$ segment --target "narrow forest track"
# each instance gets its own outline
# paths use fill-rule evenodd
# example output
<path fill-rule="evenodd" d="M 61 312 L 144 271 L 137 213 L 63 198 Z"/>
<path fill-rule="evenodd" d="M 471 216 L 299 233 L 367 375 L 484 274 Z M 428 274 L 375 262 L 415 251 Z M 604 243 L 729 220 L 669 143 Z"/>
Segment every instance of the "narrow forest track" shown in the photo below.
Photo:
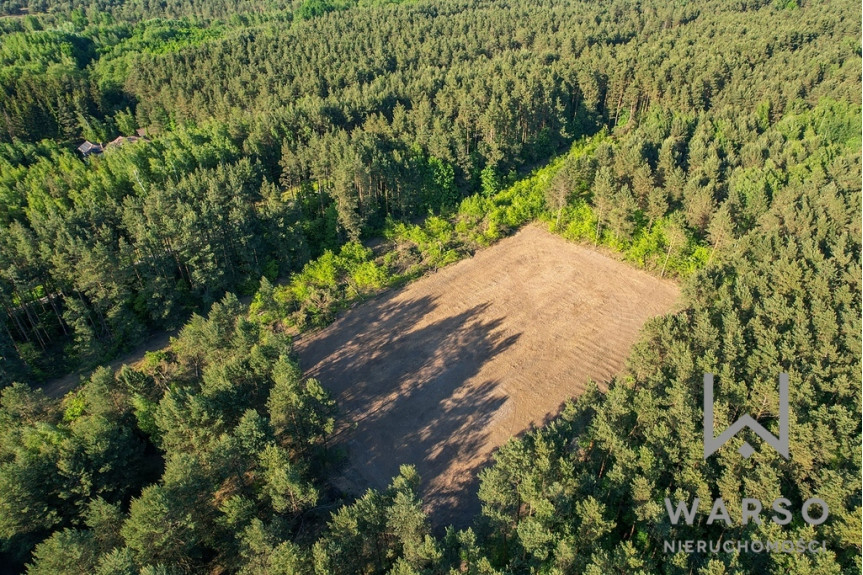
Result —
<path fill-rule="evenodd" d="M 115 371 L 120 369 L 124 364 L 134 367 L 144 358 L 146 353 L 166 350 L 170 344 L 170 339 L 178 334 L 179 330 L 154 332 L 130 351 L 102 365 Z M 75 388 L 88 378 L 98 367 L 80 369 L 60 377 L 53 379 L 38 387 L 49 397 L 59 398 Z M 252 296 L 246 295 L 238 298 L 241 304 L 248 306 L 252 300 Z M 280 277 L 277 283 L 285 279 Z"/>
<path fill-rule="evenodd" d="M 403 463 L 415 464 L 422 478 L 422 498 L 435 526 L 464 526 L 479 510 L 476 472 L 487 463 L 492 451 L 511 438 L 557 414 L 563 402 L 581 393 L 590 379 L 603 386 L 623 368 L 630 349 L 646 319 L 672 311 L 680 293 L 674 282 L 657 278 L 589 248 L 571 243 L 530 224 L 513 236 L 403 288 L 383 294 L 348 311 L 327 328 L 301 337 L 294 345 L 308 376 L 316 377 L 337 397 L 342 416 L 337 441 L 348 449 L 348 463 L 338 482 L 341 488 L 358 493 L 368 487 L 384 488 Z"/>
<path fill-rule="evenodd" d="M 121 368 L 124 364 L 133 366 L 142 360 L 147 352 L 163 350 L 169 346 L 171 336 L 177 335 L 176 331 L 154 333 L 131 351 L 103 365 L 115 371 Z M 97 368 L 79 370 L 51 380 L 40 386 L 42 390 L 48 397 L 59 398 L 78 386 L 92 374 Z"/>

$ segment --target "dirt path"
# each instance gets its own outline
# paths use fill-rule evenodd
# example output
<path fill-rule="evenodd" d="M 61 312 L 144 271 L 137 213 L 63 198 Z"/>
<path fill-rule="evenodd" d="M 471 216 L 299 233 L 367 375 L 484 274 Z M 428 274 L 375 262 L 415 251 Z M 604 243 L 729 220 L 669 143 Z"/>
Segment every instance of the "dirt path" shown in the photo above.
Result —
<path fill-rule="evenodd" d="M 497 446 L 557 412 L 566 399 L 581 393 L 589 379 L 604 383 L 620 371 L 644 321 L 669 311 L 679 295 L 677 286 L 584 247 L 567 242 L 533 225 L 529 227 L 464 261 L 352 309 L 324 330 L 306 335 L 295 343 L 303 366 L 337 396 L 344 423 L 337 441 L 348 447 L 349 463 L 340 480 L 342 488 L 358 492 L 368 487 L 384 488 L 403 463 L 414 463 L 423 479 L 422 497 L 435 527 L 452 524 L 463 527 L 479 510 L 476 473 Z"/>
<path fill-rule="evenodd" d="M 177 331 L 155 333 L 132 351 L 104 365 L 113 370 L 117 370 L 124 364 L 132 365 L 142 360 L 146 352 L 160 350 L 167 347 L 172 336 L 176 335 Z M 61 397 L 79 385 L 90 376 L 94 369 L 77 370 L 60 378 L 53 379 L 40 387 L 46 395 L 53 398 Z"/>
<path fill-rule="evenodd" d="M 173 330 L 154 333 L 128 353 L 121 356 L 104 365 L 115 371 L 125 364 L 133 366 L 142 360 L 147 352 L 157 351 L 166 349 L 170 342 L 170 338 L 178 334 L 180 330 Z M 45 383 L 41 388 L 47 396 L 55 398 L 61 397 L 78 386 L 90 376 L 95 369 L 83 369 L 68 374 Z M 252 296 L 243 296 L 238 299 L 243 306 L 248 306 L 252 300 Z"/>

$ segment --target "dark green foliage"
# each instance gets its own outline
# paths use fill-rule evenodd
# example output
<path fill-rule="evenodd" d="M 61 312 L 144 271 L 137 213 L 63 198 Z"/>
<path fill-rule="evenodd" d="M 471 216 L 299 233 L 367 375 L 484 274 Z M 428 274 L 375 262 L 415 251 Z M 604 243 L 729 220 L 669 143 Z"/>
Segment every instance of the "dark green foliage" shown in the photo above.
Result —
<path fill-rule="evenodd" d="M 295 209 L 273 198 L 272 186 L 263 177 L 259 166 L 237 156 L 239 152 L 222 131 L 177 132 L 158 142 L 129 144 L 93 160 L 89 170 L 56 147 L 44 157 L 39 149 L 20 144 L 27 151 L 37 155 L 16 185 L 29 190 L 27 214 L 33 230 L 13 220 L 3 236 L 0 260 L 0 295 L 7 313 L 6 334 L 36 376 L 49 369 L 39 360 L 56 352 L 60 342 L 67 342 L 67 357 L 88 363 L 113 354 L 135 340 L 148 328 L 177 326 L 190 312 L 221 297 L 227 290 L 253 291 L 261 274 L 278 275 L 301 266 L 309 255 Z M 45 189 L 45 174 L 52 169 L 52 156 L 71 168 Z M 27 373 L 11 353 L 10 373 Z"/>
<path fill-rule="evenodd" d="M 305 575 L 313 573 L 307 557 L 307 552 L 297 545 L 289 541 L 283 541 L 258 519 L 253 519 L 242 535 L 242 547 L 243 567 L 239 572 L 243 575 Z"/>
<path fill-rule="evenodd" d="M 689 308 L 651 324 L 631 357 L 629 373 L 615 380 L 607 394 L 585 393 L 551 425 L 501 449 L 492 468 L 483 473 L 480 495 L 493 530 L 491 555 L 518 572 L 539 564 L 582 573 L 638 569 L 648 572 L 678 573 L 680 569 L 742 568 L 745 572 L 793 570 L 797 572 L 838 572 L 860 566 L 851 542 L 857 538 L 849 526 L 859 518 L 859 461 L 854 454 L 860 441 L 860 361 L 859 258 L 859 185 L 841 190 L 835 182 L 816 188 L 806 183 L 808 175 L 779 189 L 756 227 L 723 252 L 722 263 L 691 276 L 686 284 Z M 741 438 L 707 461 L 702 460 L 700 385 L 703 372 L 716 373 L 722 390 L 716 400 L 723 430 L 738 413 L 776 412 L 777 406 L 776 380 L 780 371 L 788 372 L 792 381 L 791 406 L 794 420 L 790 463 L 768 448 L 747 462 L 735 454 Z M 795 523 L 781 529 L 769 522 L 758 528 L 707 526 L 702 515 L 694 527 L 671 527 L 662 500 L 724 497 L 732 516 L 739 516 L 739 502 L 744 495 L 770 502 L 781 494 L 792 499 L 797 508 L 806 497 L 823 497 L 831 508 L 831 520 L 813 531 Z M 827 540 L 828 554 L 817 557 L 817 567 L 777 555 L 716 556 L 710 564 L 706 555 L 669 556 L 662 552 L 663 539 L 718 539 L 794 539 L 801 537 Z"/>
<path fill-rule="evenodd" d="M 35 573 L 476 573 L 843 573 L 860 571 L 860 6 L 853 3 L 741 2 L 504 2 L 343 0 L 187 2 L 5 0 L 0 22 L 0 387 L 0 560 Z M 480 476 L 483 510 L 474 527 L 432 538 L 418 495 L 419 477 L 406 466 L 388 489 L 346 503 L 330 481 L 338 456 L 329 446 L 338 421 L 334 403 L 318 380 L 305 378 L 291 355 L 290 334 L 325 325 L 352 303 L 463 258 L 538 219 L 566 238 L 594 246 L 683 285 L 682 310 L 648 324 L 627 368 L 604 393 L 591 388 L 549 424 L 503 446 Z M 718 428 L 745 412 L 759 414 L 773 430 L 778 371 L 791 374 L 792 456 L 788 462 L 766 448 L 747 461 L 733 455 L 743 436 L 705 462 L 701 450 L 701 375 L 716 373 Z M 669 525 L 662 500 L 724 497 L 735 516 L 742 494 L 763 499 L 821 497 L 830 504 L 830 521 L 811 530 L 798 521 L 786 526 Z M 60 401 L 12 381 L 36 381 L 116 355 L 148 331 L 181 327 L 169 347 L 115 373 L 103 368 Z M 670 555 L 661 546 L 672 533 L 679 539 L 823 538 L 828 552 L 816 555 Z M 74 148 L 85 138 L 103 143 L 145 127 L 148 140 L 111 146 L 100 156 L 81 158 Z M 248 311 L 232 293 L 255 296 Z"/>
<path fill-rule="evenodd" d="M 400 573 L 418 573 L 442 557 L 437 542 L 429 535 L 426 520 L 416 495 L 419 479 L 413 467 L 403 466 L 399 475 L 384 493 L 370 491 L 350 506 L 344 507 L 332 516 L 326 534 L 314 545 L 313 552 L 316 573 L 345 574 L 371 572 L 386 572 L 391 568 Z"/>
<path fill-rule="evenodd" d="M 231 294 L 213 306 L 207 319 L 196 315 L 173 341 L 170 353 L 151 355 L 138 372 L 127 367 L 114 377 L 106 368 L 98 371 L 60 406 L 18 384 L 3 390 L 0 416 L 3 434 L 0 438 L 0 481 L 4 550 L 20 562 L 36 542 L 48 537 L 34 549 L 29 570 L 42 574 L 61 569 L 111 572 L 162 567 L 188 569 L 210 562 L 239 568 L 239 552 L 250 558 L 266 551 L 273 569 L 296 560 L 287 544 L 267 548 L 242 536 L 266 520 L 269 536 L 283 538 L 297 532 L 303 517 L 320 499 L 314 476 L 330 458 L 325 447 L 334 425 L 334 403 L 315 380 L 304 380 L 290 357 L 290 339 L 248 320 L 243 307 Z"/>
<path fill-rule="evenodd" d="M 853 137 L 859 66 L 855 6 L 842 4 L 790 12 L 761 3 L 735 7 L 704 0 L 696 7 L 677 8 L 661 3 L 623 8 L 572 2 L 546 2 L 529 6 L 408 3 L 400 6 L 345 2 L 199 4 L 80 1 L 50 4 L 53 14 L 9 19 L 1 26 L 0 83 L 8 96 L 0 99 L 0 175 L 0 292 L 11 349 L 4 349 L 6 378 L 45 376 L 115 355 L 150 329 L 172 328 L 228 291 L 253 293 L 262 274 L 272 280 L 301 268 L 308 258 L 385 227 L 387 217 L 405 219 L 453 208 L 465 194 L 481 189 L 489 198 L 512 182 L 501 175 L 548 158 L 578 137 L 607 127 L 616 141 L 612 161 L 600 152 L 597 161 L 613 172 L 613 189 L 587 190 L 595 165 L 573 167 L 580 198 L 596 200 L 595 222 L 576 204 L 574 213 L 554 201 L 556 227 L 572 237 L 633 251 L 630 259 L 666 273 L 687 274 L 709 259 L 689 241 L 707 239 L 719 204 L 734 195 L 745 203 L 730 217 L 750 229 L 778 181 L 731 173 L 739 166 L 761 171 L 766 152 L 802 134 L 806 126 L 791 120 L 767 137 L 774 123 L 824 101 L 815 125 L 836 142 Z M 153 142 L 114 147 L 85 165 L 70 150 L 84 137 L 103 141 L 146 127 Z M 663 217 L 678 210 L 687 229 L 669 232 Z M 482 245 L 507 232 L 494 224 L 473 240 Z M 712 38 L 735 38 L 745 29 L 739 42 L 714 42 Z M 30 11 L 50 8 L 37 2 Z"/>
<path fill-rule="evenodd" d="M 38 545 L 33 554 L 34 560 L 27 570 L 28 574 L 35 575 L 73 575 L 83 571 L 94 572 L 98 561 L 99 550 L 93 539 L 93 534 L 87 531 L 66 529 L 54 533 L 51 537 Z"/>
<path fill-rule="evenodd" d="M 145 443 L 138 435 L 123 393 L 116 389 L 110 371 L 100 370 L 80 390 L 66 399 L 63 412 L 37 392 L 30 392 L 18 384 L 3 391 L 0 418 L 3 423 L 3 435 L 0 447 L 0 507 L 3 511 L 1 528 L 5 550 L 18 558 L 33 544 L 53 529 L 87 524 L 104 525 L 112 513 L 105 505 L 122 502 L 150 479 L 144 453 Z M 85 541 L 71 531 L 62 536 L 85 546 Z M 107 537 L 105 528 L 98 528 L 99 538 Z"/>
<path fill-rule="evenodd" d="M 303 380 L 301 372 L 297 364 L 281 357 L 272 370 L 273 384 L 267 402 L 271 425 L 276 438 L 284 444 L 289 445 L 296 451 L 303 452 L 310 446 L 322 444 L 333 431 L 334 425 L 335 404 L 316 379 Z"/>

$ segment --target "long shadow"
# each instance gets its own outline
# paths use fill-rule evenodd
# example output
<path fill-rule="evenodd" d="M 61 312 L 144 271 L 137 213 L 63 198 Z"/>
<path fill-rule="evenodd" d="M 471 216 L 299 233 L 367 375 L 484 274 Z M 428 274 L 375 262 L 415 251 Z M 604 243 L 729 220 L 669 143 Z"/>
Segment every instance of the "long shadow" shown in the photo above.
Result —
<path fill-rule="evenodd" d="M 435 298 L 424 297 L 400 303 L 395 292 L 353 309 L 324 331 L 296 343 L 302 364 L 308 368 L 307 375 L 318 378 L 338 399 L 343 421 L 336 440 L 349 448 L 349 464 L 344 473 L 345 487 L 359 492 L 368 487 L 385 488 L 402 464 L 414 464 L 422 478 L 422 497 L 436 529 L 449 524 L 464 528 L 479 510 L 476 473 L 488 460 L 488 426 L 507 400 L 496 381 L 466 382 L 479 373 L 484 364 L 519 340 L 519 334 L 505 336 L 500 327 L 503 318 L 487 319 L 488 303 L 443 317 L 428 318 L 438 308 Z"/>

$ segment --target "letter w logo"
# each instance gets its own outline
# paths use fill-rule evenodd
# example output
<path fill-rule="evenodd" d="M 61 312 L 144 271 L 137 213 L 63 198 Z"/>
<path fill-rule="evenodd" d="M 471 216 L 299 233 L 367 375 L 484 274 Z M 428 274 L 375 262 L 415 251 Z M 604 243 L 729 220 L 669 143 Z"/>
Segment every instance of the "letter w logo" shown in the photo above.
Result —
<path fill-rule="evenodd" d="M 713 436 L 714 417 L 713 406 L 713 374 L 705 373 L 703 382 L 704 392 L 704 459 L 706 459 L 745 427 L 749 428 L 777 451 L 786 459 L 790 459 L 789 444 L 789 386 L 787 373 L 781 373 L 779 377 L 779 422 L 780 438 L 775 437 L 748 414 L 744 415 L 735 422 L 718 437 Z M 747 459 L 756 451 L 745 441 L 738 451 Z"/>

